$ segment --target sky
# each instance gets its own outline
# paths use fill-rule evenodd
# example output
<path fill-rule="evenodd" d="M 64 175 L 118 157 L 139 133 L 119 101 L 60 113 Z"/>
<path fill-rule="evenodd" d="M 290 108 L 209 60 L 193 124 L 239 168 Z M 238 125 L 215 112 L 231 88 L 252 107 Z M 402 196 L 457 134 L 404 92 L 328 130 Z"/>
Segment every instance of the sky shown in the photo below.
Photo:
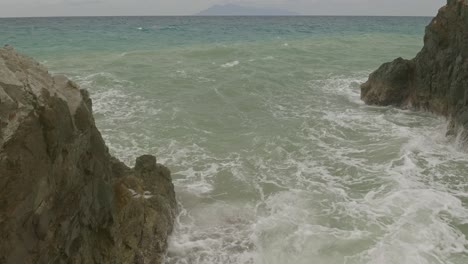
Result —
<path fill-rule="evenodd" d="M 0 17 L 61 16 L 90 16 L 147 15 L 151 16 L 172 15 L 191 15 L 216 4 L 225 4 L 229 3 L 260 8 L 271 8 L 287 10 L 304 15 L 378 15 L 401 16 L 434 16 L 439 8 L 445 4 L 447 0 L 233 0 L 110 0 L 0 0 Z"/>

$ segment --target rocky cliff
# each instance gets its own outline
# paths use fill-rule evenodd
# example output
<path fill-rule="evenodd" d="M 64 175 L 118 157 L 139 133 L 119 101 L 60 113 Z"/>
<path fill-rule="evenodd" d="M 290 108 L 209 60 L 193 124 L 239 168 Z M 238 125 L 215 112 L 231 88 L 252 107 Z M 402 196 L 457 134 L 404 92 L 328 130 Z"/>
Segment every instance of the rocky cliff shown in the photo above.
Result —
<path fill-rule="evenodd" d="M 172 230 L 176 207 L 175 195 L 169 170 L 156 162 L 156 158 L 152 156 L 139 157 L 134 168 L 130 168 L 111 156 L 95 124 L 92 113 L 92 103 L 87 92 L 63 76 L 52 77 L 45 68 L 30 58 L 17 53 L 10 47 L 0 48 L 0 256 L 0 264 L 55 263 L 161 263 L 167 244 L 167 236 Z"/>
<path fill-rule="evenodd" d="M 446 116 L 451 120 L 450 131 L 455 132 L 468 129 L 468 0 L 448 0 L 448 4 L 440 9 L 438 14 L 427 27 L 424 39 L 424 47 L 414 59 L 410 60 L 399 58 L 392 62 L 383 64 L 380 68 L 371 74 L 368 81 L 361 86 L 361 97 L 367 104 L 382 105 L 393 105 L 408 108 L 422 109 Z"/>

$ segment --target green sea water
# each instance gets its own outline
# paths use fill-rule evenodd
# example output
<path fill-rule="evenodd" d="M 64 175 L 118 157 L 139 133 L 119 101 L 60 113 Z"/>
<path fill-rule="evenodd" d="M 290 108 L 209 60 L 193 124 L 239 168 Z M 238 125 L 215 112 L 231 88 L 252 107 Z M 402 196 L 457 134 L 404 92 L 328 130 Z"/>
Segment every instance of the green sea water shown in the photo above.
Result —
<path fill-rule="evenodd" d="M 412 58 L 422 48 L 424 28 L 431 18 L 393 17 L 95 17 L 91 18 L 54 18 L 0 19 L 0 44 L 11 44 L 47 65 L 52 73 L 65 74 L 90 91 L 97 124 L 113 154 L 131 165 L 137 156 L 148 153 L 157 155 L 159 161 L 171 169 L 179 204 L 179 214 L 166 259 L 167 264 L 301 264 L 368 263 L 377 264 L 468 263 L 468 199 L 467 154 L 461 151 L 456 140 L 445 138 L 446 120 L 430 114 L 364 105 L 360 100 L 359 85 L 366 80 L 369 73 L 383 63 L 397 57 Z"/>

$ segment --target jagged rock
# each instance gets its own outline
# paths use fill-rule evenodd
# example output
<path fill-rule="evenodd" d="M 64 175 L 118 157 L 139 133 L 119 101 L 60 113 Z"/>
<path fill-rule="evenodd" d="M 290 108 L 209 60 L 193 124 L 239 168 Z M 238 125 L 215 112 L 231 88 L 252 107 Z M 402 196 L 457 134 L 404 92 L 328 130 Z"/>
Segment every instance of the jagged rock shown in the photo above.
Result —
<path fill-rule="evenodd" d="M 137 165 L 133 170 L 110 155 L 92 116 L 92 104 L 87 91 L 79 89 L 77 85 L 63 76 L 52 77 L 43 66 L 28 57 L 16 53 L 13 47 L 0 48 L 0 189 L 0 264 L 57 263 L 161 263 L 167 246 L 167 236 L 172 230 L 176 207 L 175 195 L 169 170 L 156 162 L 156 157 L 146 155 L 137 159 Z"/>
<path fill-rule="evenodd" d="M 413 60 L 404 60 L 400 58 L 391 63 L 387 63 L 371 74 L 368 81 L 361 86 L 361 97 L 367 104 L 382 105 L 393 105 L 401 107 L 420 109 L 429 111 L 446 116 L 451 119 L 452 123 L 450 127 L 452 131 L 468 127 L 468 0 L 448 0 L 447 5 L 441 8 L 438 14 L 425 29 L 424 46 Z"/>

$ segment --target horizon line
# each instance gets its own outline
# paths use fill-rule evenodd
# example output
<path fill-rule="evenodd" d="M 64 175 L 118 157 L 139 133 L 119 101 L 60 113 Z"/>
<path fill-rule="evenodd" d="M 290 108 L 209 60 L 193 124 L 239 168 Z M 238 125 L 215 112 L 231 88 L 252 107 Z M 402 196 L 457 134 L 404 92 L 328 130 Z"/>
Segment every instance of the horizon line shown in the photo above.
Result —
<path fill-rule="evenodd" d="M 434 17 L 434 15 L 327 15 L 316 15 L 312 14 L 308 15 L 304 15 L 300 14 L 296 15 L 199 15 L 196 14 L 192 15 L 78 15 L 62 16 L 58 15 L 48 16 L 0 16 L 0 19 L 28 18 L 78 18 L 101 17 L 416 17 L 427 18 Z"/>

